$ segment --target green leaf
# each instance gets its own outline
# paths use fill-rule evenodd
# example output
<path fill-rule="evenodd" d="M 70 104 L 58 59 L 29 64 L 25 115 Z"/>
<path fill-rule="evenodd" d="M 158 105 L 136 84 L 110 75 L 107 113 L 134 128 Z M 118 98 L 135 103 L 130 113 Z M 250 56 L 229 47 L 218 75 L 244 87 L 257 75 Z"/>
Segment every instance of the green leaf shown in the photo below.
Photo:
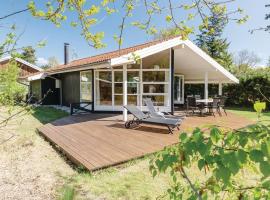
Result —
<path fill-rule="evenodd" d="M 270 176 L 270 165 L 267 161 L 264 161 L 260 162 L 260 170 L 265 177 L 266 177 Z"/>
<path fill-rule="evenodd" d="M 262 185 L 264 188 L 270 190 L 270 180 L 267 180 L 263 182 Z"/>
<path fill-rule="evenodd" d="M 242 162 L 242 164 L 246 162 L 247 158 L 247 154 L 244 150 L 240 149 L 239 149 L 236 154 L 238 159 L 241 164 Z"/>
<path fill-rule="evenodd" d="M 200 159 L 198 162 L 198 167 L 200 170 L 204 167 L 206 163 L 204 159 Z"/>
<path fill-rule="evenodd" d="M 261 149 L 263 153 L 268 159 L 269 161 L 270 159 L 270 140 L 266 141 L 264 141 L 261 145 Z"/>
<path fill-rule="evenodd" d="M 182 133 L 183 134 L 180 134 L 179 138 L 183 144 L 184 143 L 185 143 L 188 137 L 187 138 L 187 133 Z"/>
<path fill-rule="evenodd" d="M 225 184 L 228 184 L 230 179 L 231 173 L 229 169 L 221 165 L 218 169 L 217 167 L 216 173 L 216 177 L 219 179 L 222 179 Z"/>
<path fill-rule="evenodd" d="M 252 161 L 256 162 L 260 162 L 264 160 L 264 156 L 262 152 L 263 151 L 258 150 L 254 149 L 256 150 L 251 150 L 249 156 Z"/>
<path fill-rule="evenodd" d="M 221 133 L 219 129 L 217 128 L 212 128 L 210 133 L 211 141 L 215 144 L 217 144 L 220 139 L 220 135 Z"/>

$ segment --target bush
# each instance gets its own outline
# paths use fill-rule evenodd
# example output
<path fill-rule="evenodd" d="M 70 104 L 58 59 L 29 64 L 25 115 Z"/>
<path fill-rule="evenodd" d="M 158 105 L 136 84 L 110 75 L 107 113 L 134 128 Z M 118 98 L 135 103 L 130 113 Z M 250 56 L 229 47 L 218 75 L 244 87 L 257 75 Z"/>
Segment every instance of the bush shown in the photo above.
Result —
<path fill-rule="evenodd" d="M 23 85 L 17 82 L 18 78 L 19 70 L 15 61 L 10 61 L 8 65 L 4 67 L 0 70 L 0 105 L 12 105 L 16 103 L 20 102 L 24 99 L 26 92 L 26 87 Z"/>
<path fill-rule="evenodd" d="M 260 68 L 258 69 L 251 69 L 240 75 L 238 75 L 239 80 L 239 84 L 229 84 L 225 86 L 223 90 L 225 95 L 228 97 L 227 104 L 231 106 L 238 106 L 243 107 L 245 106 L 250 107 L 258 100 L 262 101 L 266 101 L 265 97 L 264 96 L 268 98 L 270 97 L 270 68 Z M 269 108 L 269 103 L 268 105 L 268 110 Z M 263 95 L 261 93 L 262 91 Z"/>

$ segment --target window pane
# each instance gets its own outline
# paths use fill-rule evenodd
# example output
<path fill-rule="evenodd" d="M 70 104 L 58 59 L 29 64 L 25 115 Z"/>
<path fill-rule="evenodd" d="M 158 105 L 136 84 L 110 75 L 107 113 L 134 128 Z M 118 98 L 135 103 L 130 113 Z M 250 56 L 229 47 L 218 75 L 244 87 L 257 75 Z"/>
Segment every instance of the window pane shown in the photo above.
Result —
<path fill-rule="evenodd" d="M 167 50 L 162 52 L 161 52 L 157 54 L 149 56 L 145 58 L 143 58 L 142 63 L 143 70 L 144 69 L 169 69 L 169 66 L 170 54 L 169 50 Z"/>
<path fill-rule="evenodd" d="M 123 95 L 114 95 L 114 105 L 123 105 Z"/>
<path fill-rule="evenodd" d="M 123 92 L 123 83 L 115 83 L 114 88 L 114 93 L 117 94 L 122 94 Z"/>
<path fill-rule="evenodd" d="M 112 92 L 111 71 L 107 71 L 105 72 L 96 72 L 96 101 L 97 105 L 112 105 Z"/>
<path fill-rule="evenodd" d="M 140 100 L 138 100 L 139 96 L 137 95 L 128 95 L 127 98 L 127 103 L 130 105 L 138 105 L 138 103 L 136 103 Z"/>
<path fill-rule="evenodd" d="M 123 66 L 121 65 L 119 66 L 114 66 L 113 69 L 123 69 Z"/>
<path fill-rule="evenodd" d="M 139 82 L 140 81 L 139 72 L 140 71 L 128 71 L 127 74 L 127 81 L 130 82 Z"/>
<path fill-rule="evenodd" d="M 144 71 L 143 74 L 143 81 L 146 82 L 168 82 L 169 78 L 169 72 L 161 71 Z"/>
<path fill-rule="evenodd" d="M 144 84 L 143 88 L 143 92 L 146 93 L 164 93 L 168 91 L 166 86 L 168 85 L 166 84 L 167 85 L 163 84 Z"/>
<path fill-rule="evenodd" d="M 89 83 L 82 82 L 81 85 L 81 101 L 87 101 L 85 102 L 89 101 L 92 101 L 92 85 L 93 84 Z"/>
<path fill-rule="evenodd" d="M 128 64 L 127 67 L 127 69 L 140 69 L 140 64 Z"/>
<path fill-rule="evenodd" d="M 128 83 L 127 86 L 127 94 L 138 94 L 139 92 L 139 83 Z"/>
<path fill-rule="evenodd" d="M 147 98 L 151 98 L 151 99 L 153 102 L 155 106 L 169 106 L 169 102 L 168 95 L 143 95 L 143 99 Z"/>
<path fill-rule="evenodd" d="M 112 79 L 111 71 L 103 71 L 105 72 L 100 71 L 102 72 L 97 72 L 98 76 L 98 79 L 100 79 L 104 81 L 107 80 L 105 81 L 110 81 L 111 83 Z"/>
<path fill-rule="evenodd" d="M 92 80 L 92 71 L 85 71 L 81 72 L 81 82 L 91 82 Z"/>
<path fill-rule="evenodd" d="M 82 72 L 81 73 L 81 79 L 80 77 L 81 83 L 81 92 L 80 97 L 81 95 L 81 101 L 83 102 L 87 102 L 92 101 L 92 71 L 84 71 Z"/>
<path fill-rule="evenodd" d="M 114 81 L 117 82 L 123 82 L 123 72 L 121 71 L 115 71 L 114 74 Z"/>

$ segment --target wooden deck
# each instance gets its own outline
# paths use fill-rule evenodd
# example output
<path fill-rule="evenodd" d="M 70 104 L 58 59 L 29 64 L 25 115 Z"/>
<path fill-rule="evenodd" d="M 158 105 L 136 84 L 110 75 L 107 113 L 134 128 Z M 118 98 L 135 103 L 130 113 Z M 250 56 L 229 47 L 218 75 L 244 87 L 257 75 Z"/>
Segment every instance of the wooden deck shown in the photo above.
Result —
<path fill-rule="evenodd" d="M 83 166 L 90 170 L 95 170 L 115 165 L 161 150 L 166 146 L 177 143 L 179 135 L 181 131 L 177 131 L 172 135 L 168 134 L 167 128 L 158 126 L 143 125 L 134 129 L 125 129 L 124 124 L 121 120 L 122 116 L 120 115 L 104 114 L 89 114 L 85 115 L 69 116 L 51 123 L 45 125 L 37 130 L 42 135 L 54 144 L 55 144 L 75 163 Z M 188 117 L 181 126 L 182 131 L 207 124 L 218 124 L 226 127 L 239 128 L 252 123 L 248 120 L 232 114 L 227 115 L 229 116 L 217 117 Z"/>

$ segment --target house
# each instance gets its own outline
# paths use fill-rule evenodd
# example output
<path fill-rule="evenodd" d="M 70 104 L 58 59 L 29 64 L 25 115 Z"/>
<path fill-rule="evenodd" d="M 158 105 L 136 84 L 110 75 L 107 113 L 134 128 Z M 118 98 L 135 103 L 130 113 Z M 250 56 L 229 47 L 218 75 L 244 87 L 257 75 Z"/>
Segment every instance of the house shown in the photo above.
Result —
<path fill-rule="evenodd" d="M 19 79 L 23 79 L 23 78 L 35 73 L 42 72 L 43 70 L 43 69 L 22 59 L 20 58 L 14 58 L 17 63 L 17 65 L 20 69 L 19 74 Z M 8 64 L 10 60 L 13 57 L 9 56 L 8 57 L 0 58 L 0 71 L 1 69 L 1 68 L 5 68 Z"/>
<path fill-rule="evenodd" d="M 99 55 L 68 62 L 68 44 L 65 44 L 65 64 L 50 69 L 27 78 L 31 83 L 32 92 L 40 99 L 49 88 L 54 91 L 48 97 L 47 104 L 56 104 L 69 106 L 72 103 L 79 103 L 87 105 L 86 102 L 90 103 L 87 108 L 91 111 L 124 111 L 124 119 L 126 119 L 126 112 L 123 108 L 123 105 L 132 104 L 139 106 L 142 110 L 146 109 L 142 99 L 149 97 L 156 103 L 160 111 L 173 112 L 175 104 L 184 104 L 184 84 L 204 84 L 204 98 L 208 98 L 208 83 L 215 83 L 219 85 L 219 95 L 222 95 L 222 84 L 227 83 L 238 83 L 238 79 L 209 56 L 189 40 L 181 40 L 180 36 L 172 38 L 157 40 L 143 44 Z"/>

